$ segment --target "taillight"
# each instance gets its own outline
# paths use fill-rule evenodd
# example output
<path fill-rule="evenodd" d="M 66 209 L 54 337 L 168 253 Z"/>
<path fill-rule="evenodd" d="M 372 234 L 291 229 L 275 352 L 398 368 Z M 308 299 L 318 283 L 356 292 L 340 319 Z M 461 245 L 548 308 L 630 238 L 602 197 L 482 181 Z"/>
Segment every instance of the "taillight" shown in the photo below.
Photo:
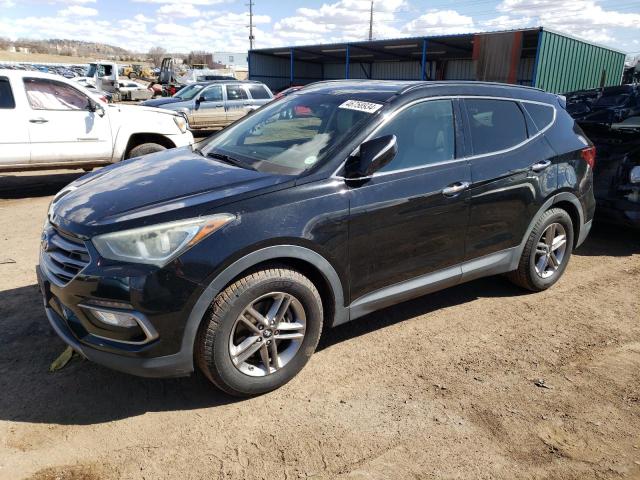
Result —
<path fill-rule="evenodd" d="M 593 168 L 595 167 L 596 153 L 596 148 L 595 146 L 591 146 L 581 150 L 581 155 L 584 160 Z"/>
<path fill-rule="evenodd" d="M 108 100 L 106 96 L 100 96 L 99 98 L 102 102 L 107 103 L 108 103 Z"/>

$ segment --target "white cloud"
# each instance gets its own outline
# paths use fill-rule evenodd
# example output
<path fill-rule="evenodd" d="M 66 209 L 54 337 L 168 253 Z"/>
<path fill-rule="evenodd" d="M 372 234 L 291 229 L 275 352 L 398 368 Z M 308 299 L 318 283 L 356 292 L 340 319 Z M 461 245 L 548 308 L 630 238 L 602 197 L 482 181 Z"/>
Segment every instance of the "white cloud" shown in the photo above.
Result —
<path fill-rule="evenodd" d="M 187 4 L 204 6 L 217 5 L 223 3 L 228 3 L 232 0 L 183 0 L 177 3 L 179 5 L 183 5 Z M 132 0 L 137 3 L 160 4 L 176 4 L 175 0 Z"/>
<path fill-rule="evenodd" d="M 408 34 L 415 35 L 433 35 L 452 34 L 470 32 L 474 31 L 475 26 L 472 17 L 460 14 L 454 10 L 432 10 L 409 22 L 403 27 L 403 31 Z"/>
<path fill-rule="evenodd" d="M 0 1 L 0 8 L 10 8 L 16 5 L 12 0 L 4 0 Z"/>
<path fill-rule="evenodd" d="M 146 16 L 142 14 L 138 14 L 133 17 L 134 21 L 142 23 L 153 23 L 155 20 Z"/>
<path fill-rule="evenodd" d="M 633 12 L 623 12 L 605 9 L 595 0 L 504 0 L 497 6 L 497 10 L 503 14 L 482 24 L 488 27 L 503 28 L 516 28 L 539 25 L 565 32 L 593 42 L 605 42 L 611 44 L 617 43 L 616 37 L 626 29 L 640 29 L 640 14 Z"/>
<path fill-rule="evenodd" d="M 367 38 L 369 29 L 370 0 L 340 0 L 333 3 L 326 3 L 317 8 L 298 8 L 294 15 L 280 19 L 274 24 L 273 35 L 264 39 L 256 38 L 260 47 L 265 43 L 282 45 L 287 43 L 304 44 L 363 40 Z M 397 13 L 407 7 L 407 2 L 403 0 L 390 0 L 383 2 L 376 2 L 374 10 L 374 34 L 375 38 L 396 37 L 401 35 L 401 31 L 392 25 L 398 22 Z"/>
<path fill-rule="evenodd" d="M 80 6 L 81 5 L 72 5 L 58 12 L 59 15 L 65 17 L 73 16 L 78 17 L 90 17 L 98 15 L 98 10 L 93 8 Z"/>
<path fill-rule="evenodd" d="M 187 3 L 175 3 L 171 4 L 164 4 L 158 9 L 157 13 L 162 16 L 170 16 L 174 18 L 182 18 L 199 17 L 201 13 L 193 4 Z"/>

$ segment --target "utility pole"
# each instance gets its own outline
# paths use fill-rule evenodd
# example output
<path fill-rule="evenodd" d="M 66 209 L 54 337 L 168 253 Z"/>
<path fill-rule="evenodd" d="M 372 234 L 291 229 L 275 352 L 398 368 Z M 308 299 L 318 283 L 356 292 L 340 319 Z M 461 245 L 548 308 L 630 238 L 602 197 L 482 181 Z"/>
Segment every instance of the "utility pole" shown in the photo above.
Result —
<path fill-rule="evenodd" d="M 249 15 L 250 19 L 249 28 L 249 34 L 250 50 L 254 50 L 254 45 L 255 37 L 253 33 L 253 9 L 254 5 L 255 5 L 253 0 L 249 0 L 248 7 L 249 5 Z"/>
<path fill-rule="evenodd" d="M 369 33 L 369 41 L 372 41 L 373 39 L 373 15 L 374 9 L 373 11 L 374 5 L 374 1 L 372 0 L 371 3 L 370 10 L 370 14 Z"/>

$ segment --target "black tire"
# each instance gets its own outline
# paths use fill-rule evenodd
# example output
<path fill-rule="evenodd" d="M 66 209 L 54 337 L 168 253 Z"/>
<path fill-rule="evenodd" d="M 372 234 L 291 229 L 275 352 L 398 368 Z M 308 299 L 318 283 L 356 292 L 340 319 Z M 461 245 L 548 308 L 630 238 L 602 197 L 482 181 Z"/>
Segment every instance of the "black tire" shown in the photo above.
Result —
<path fill-rule="evenodd" d="M 165 150 L 167 148 L 162 145 L 155 143 L 144 143 L 133 148 L 126 157 L 127 159 L 141 156 Z"/>
<path fill-rule="evenodd" d="M 138 76 L 135 72 L 131 72 L 128 74 L 128 78 L 134 80 L 132 79 L 137 79 L 138 77 Z"/>
<path fill-rule="evenodd" d="M 552 208 L 544 213 L 538 220 L 533 228 L 523 251 L 517 270 L 510 272 L 507 276 L 513 283 L 526 289 L 536 292 L 548 289 L 560 279 L 566 268 L 570 259 L 574 244 L 574 233 L 572 220 L 569 214 L 565 210 L 558 208 Z M 559 224 L 564 228 L 566 236 L 566 248 L 564 252 L 562 260 L 556 271 L 547 278 L 541 277 L 536 270 L 536 248 L 547 228 L 554 223 Z"/>
<path fill-rule="evenodd" d="M 311 281 L 299 272 L 286 267 L 274 267 L 249 273 L 230 285 L 215 298 L 200 327 L 196 341 L 195 350 L 196 363 L 207 378 L 223 391 L 235 396 L 249 396 L 262 394 L 280 387 L 290 381 L 305 365 L 315 350 L 321 334 L 323 319 L 323 307 L 319 292 Z M 269 292 L 283 292 L 296 298 L 304 309 L 306 317 L 306 328 L 300 346 L 294 355 L 284 366 L 265 376 L 250 376 L 242 372 L 232 362 L 229 344 L 236 320 L 249 304 Z"/>

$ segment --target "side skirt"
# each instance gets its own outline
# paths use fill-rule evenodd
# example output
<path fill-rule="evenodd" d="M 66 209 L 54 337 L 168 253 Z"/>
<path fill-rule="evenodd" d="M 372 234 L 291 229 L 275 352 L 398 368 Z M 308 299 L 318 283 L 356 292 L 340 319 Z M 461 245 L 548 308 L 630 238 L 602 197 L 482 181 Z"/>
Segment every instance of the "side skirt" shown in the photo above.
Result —
<path fill-rule="evenodd" d="M 357 299 L 348 306 L 349 314 L 348 320 L 353 320 L 383 308 L 390 306 L 462 283 L 483 277 L 509 272 L 513 263 L 518 261 L 520 254 L 520 250 L 517 246 L 463 263 L 456 266 L 441 270 L 383 288 L 368 294 Z"/>

